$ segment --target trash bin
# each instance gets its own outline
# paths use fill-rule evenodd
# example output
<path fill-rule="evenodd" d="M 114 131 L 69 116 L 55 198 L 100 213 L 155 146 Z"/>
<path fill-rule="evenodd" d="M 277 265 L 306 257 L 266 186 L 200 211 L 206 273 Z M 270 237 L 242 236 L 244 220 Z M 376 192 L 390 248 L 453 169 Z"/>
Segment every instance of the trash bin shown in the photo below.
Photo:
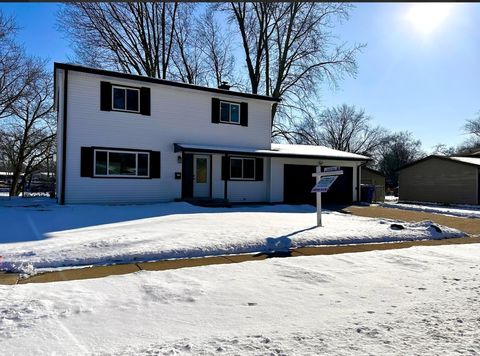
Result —
<path fill-rule="evenodd" d="M 375 185 L 366 184 L 362 184 L 364 185 L 361 185 L 361 199 L 363 202 L 372 203 L 374 194 L 375 192 Z"/>

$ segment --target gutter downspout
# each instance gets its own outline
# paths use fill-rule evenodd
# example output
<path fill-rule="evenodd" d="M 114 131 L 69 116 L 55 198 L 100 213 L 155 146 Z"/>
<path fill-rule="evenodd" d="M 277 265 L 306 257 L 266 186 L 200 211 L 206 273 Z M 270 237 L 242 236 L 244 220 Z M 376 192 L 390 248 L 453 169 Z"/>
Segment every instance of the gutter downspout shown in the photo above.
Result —
<path fill-rule="evenodd" d="M 357 166 L 357 202 L 360 202 L 361 200 L 361 167 L 366 165 L 367 162 L 364 162 Z"/>
<path fill-rule="evenodd" d="M 67 102 L 68 96 L 68 70 L 64 69 L 64 77 L 63 100 L 63 119 L 62 142 L 62 159 L 61 182 L 61 194 L 59 204 L 64 206 L 65 202 L 65 192 L 66 160 L 67 128 L 67 106 L 68 100 Z"/>
<path fill-rule="evenodd" d="M 225 176 L 224 187 L 224 200 L 227 201 L 228 193 L 228 176 Z M 228 160 L 229 155 L 225 153 L 224 158 L 225 156 L 225 164 Z M 222 166 L 222 170 L 226 169 L 226 168 Z"/>

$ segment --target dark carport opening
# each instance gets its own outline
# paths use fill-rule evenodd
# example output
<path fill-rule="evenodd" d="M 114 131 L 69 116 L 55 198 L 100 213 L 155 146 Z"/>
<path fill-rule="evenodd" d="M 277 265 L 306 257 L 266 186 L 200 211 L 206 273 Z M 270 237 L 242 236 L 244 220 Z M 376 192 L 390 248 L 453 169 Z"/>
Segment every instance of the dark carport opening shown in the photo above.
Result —
<path fill-rule="evenodd" d="M 316 205 L 316 194 L 310 192 L 315 183 L 316 181 L 312 175 L 316 170 L 316 166 L 306 165 L 298 165 L 286 164 L 284 167 L 284 203 L 289 204 L 305 204 Z M 340 174 L 327 193 L 322 193 L 322 206 L 334 209 L 343 207 L 352 203 L 353 181 L 353 167 L 339 167 L 343 171 L 343 175 Z"/>

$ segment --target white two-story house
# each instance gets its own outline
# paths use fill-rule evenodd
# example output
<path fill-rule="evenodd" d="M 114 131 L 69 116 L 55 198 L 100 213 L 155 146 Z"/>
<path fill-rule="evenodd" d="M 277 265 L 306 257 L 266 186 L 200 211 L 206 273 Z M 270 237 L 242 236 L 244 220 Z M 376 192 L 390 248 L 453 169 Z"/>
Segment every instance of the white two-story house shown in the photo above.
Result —
<path fill-rule="evenodd" d="M 322 198 L 327 202 L 348 203 L 359 199 L 360 166 L 367 161 L 367 157 L 318 146 L 271 144 L 271 109 L 277 99 L 269 97 L 200 86 L 55 62 L 55 97 L 58 116 L 57 195 L 59 204 L 90 203 L 135 203 L 201 199 L 220 199 L 231 202 L 311 203 L 315 201 L 314 193 L 309 193 L 316 180 L 311 176 L 317 167 L 338 166 L 345 172 Z"/>

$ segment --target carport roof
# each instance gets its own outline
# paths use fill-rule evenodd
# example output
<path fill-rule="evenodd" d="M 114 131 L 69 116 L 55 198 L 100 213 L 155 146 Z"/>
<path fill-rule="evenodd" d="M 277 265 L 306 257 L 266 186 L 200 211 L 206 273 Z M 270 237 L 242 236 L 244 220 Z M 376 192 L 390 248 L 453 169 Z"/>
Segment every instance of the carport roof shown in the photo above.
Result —
<path fill-rule="evenodd" d="M 258 149 L 246 147 L 230 146 L 204 145 L 176 143 L 174 145 L 175 152 L 185 151 L 192 152 L 203 152 L 229 154 L 246 154 L 259 156 L 282 157 L 309 158 L 342 160 L 353 161 L 367 161 L 371 159 L 366 156 L 332 149 L 324 146 L 284 144 L 271 144 L 271 149 Z"/>

